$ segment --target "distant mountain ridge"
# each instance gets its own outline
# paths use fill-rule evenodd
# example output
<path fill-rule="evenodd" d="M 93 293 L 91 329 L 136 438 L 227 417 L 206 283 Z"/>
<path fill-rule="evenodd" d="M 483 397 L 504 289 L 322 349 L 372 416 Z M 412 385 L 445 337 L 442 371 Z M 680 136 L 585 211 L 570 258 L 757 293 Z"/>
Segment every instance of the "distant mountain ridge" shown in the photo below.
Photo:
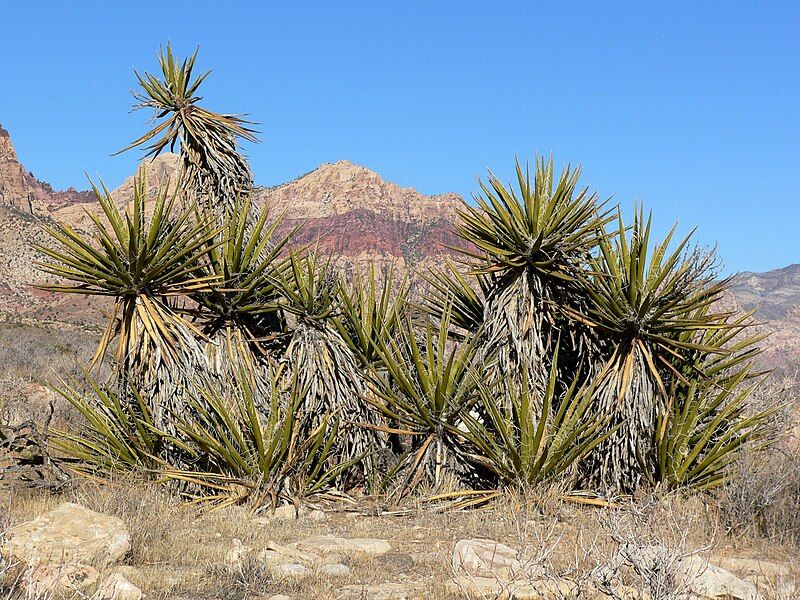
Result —
<path fill-rule="evenodd" d="M 301 244 L 314 244 L 323 252 L 331 255 L 347 270 L 373 263 L 383 266 L 394 264 L 400 269 L 423 270 L 440 262 L 449 251 L 447 246 L 459 243 L 452 229 L 462 199 L 456 194 L 424 195 L 413 189 L 385 181 L 377 173 L 348 161 L 323 164 L 295 180 L 270 188 L 258 188 L 255 195 L 257 202 L 268 205 L 274 214 L 284 214 L 283 231 L 303 222 L 295 242 Z M 42 276 L 33 266 L 38 257 L 30 243 L 46 241 L 40 224 L 61 221 L 83 230 L 92 223 L 85 211 L 98 210 L 92 192 L 55 191 L 24 169 L 15 152 L 8 132 L 0 126 L 0 318 L 67 321 L 88 320 L 87 304 L 41 292 L 30 284 L 42 281 Z M 761 273 L 741 273 L 733 278 L 732 289 L 736 304 L 746 309 L 759 306 L 760 330 L 772 333 L 763 356 L 764 364 L 784 369 L 796 369 L 800 364 L 800 264 Z M 143 164 L 147 174 L 148 187 L 153 190 L 173 178 L 177 169 L 177 156 L 165 154 Z M 132 195 L 134 177 L 130 177 L 112 192 L 120 205 L 127 203 Z"/>

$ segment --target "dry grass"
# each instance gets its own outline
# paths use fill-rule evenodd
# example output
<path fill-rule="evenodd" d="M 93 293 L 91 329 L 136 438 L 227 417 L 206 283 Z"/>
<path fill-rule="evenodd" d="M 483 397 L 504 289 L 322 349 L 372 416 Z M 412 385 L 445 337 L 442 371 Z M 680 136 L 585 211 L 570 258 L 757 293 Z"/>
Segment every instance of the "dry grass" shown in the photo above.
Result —
<path fill-rule="evenodd" d="M 1 499 L 6 525 L 26 520 L 67 500 L 122 519 L 132 534 L 132 547 L 125 563 L 136 568 L 128 577 L 152 599 L 209 599 L 232 600 L 266 598 L 273 594 L 285 594 L 292 598 L 343 598 L 344 585 L 363 585 L 365 592 L 355 597 L 368 600 L 367 586 L 388 582 L 400 583 L 416 589 L 420 598 L 462 598 L 445 587 L 451 576 L 451 552 L 456 540 L 467 538 L 490 538 L 521 549 L 524 559 L 539 564 L 547 577 L 587 581 L 616 555 L 622 541 L 643 546 L 657 544 L 687 553 L 710 547 L 714 556 L 752 557 L 790 563 L 794 549 L 753 532 L 726 537 L 717 508 L 697 496 L 661 495 L 639 498 L 634 505 L 616 510 L 591 508 L 564 501 L 556 489 L 533 494 L 509 494 L 489 509 L 436 513 L 419 506 L 400 515 L 380 514 L 377 504 L 327 507 L 328 519 L 322 522 L 273 520 L 266 524 L 255 524 L 249 511 L 239 506 L 209 514 L 187 506 L 158 487 L 127 482 L 103 486 L 86 482 L 60 495 L 7 492 Z M 269 571 L 255 561 L 245 560 L 241 567 L 229 567 L 224 556 L 238 538 L 245 545 L 262 549 L 270 540 L 282 544 L 325 533 L 347 537 L 375 537 L 390 540 L 394 550 L 383 557 L 344 560 L 352 575 L 338 580 L 316 575 L 300 581 L 275 580 Z M 633 573 L 621 576 L 626 583 L 642 585 Z M 772 599 L 783 600 L 776 586 Z"/>

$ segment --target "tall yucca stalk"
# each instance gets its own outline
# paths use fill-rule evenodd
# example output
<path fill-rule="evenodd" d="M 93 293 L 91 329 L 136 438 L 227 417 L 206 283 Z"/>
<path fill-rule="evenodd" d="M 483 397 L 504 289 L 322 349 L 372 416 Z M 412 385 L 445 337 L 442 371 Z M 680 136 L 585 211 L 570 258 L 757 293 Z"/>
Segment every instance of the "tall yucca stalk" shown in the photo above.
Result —
<path fill-rule="evenodd" d="M 288 320 L 289 341 L 282 359 L 290 370 L 297 370 L 299 388 L 304 390 L 304 426 L 306 431 L 313 431 L 327 418 L 338 419 L 342 425 L 332 454 L 339 462 L 365 461 L 362 481 L 373 469 L 376 454 L 385 443 L 385 436 L 377 426 L 376 414 L 367 403 L 367 389 L 362 367 L 353 351 L 335 327 L 333 319 L 337 314 L 340 297 L 340 281 L 327 262 L 323 262 L 315 252 L 303 257 L 292 251 L 289 256 L 289 267 L 278 282 L 281 293 L 280 307 L 290 316 Z"/>
<path fill-rule="evenodd" d="M 605 354 L 602 366 L 598 365 L 597 411 L 611 416 L 611 425 L 620 427 L 595 453 L 592 466 L 587 472 L 592 484 L 616 491 L 632 492 L 644 482 L 652 479 L 654 443 L 663 439 L 664 430 L 656 431 L 658 414 L 671 411 L 668 391 L 672 378 L 703 377 L 697 356 L 725 355 L 731 352 L 718 343 L 703 343 L 704 332 L 729 330 L 738 327 L 728 321 L 729 314 L 710 310 L 722 297 L 727 287 L 727 280 L 716 280 L 714 254 L 688 248 L 692 233 L 673 247 L 674 226 L 661 243 L 650 245 L 651 220 L 640 207 L 635 213 L 632 227 L 628 231 L 619 216 L 619 228 L 614 237 L 600 239 L 600 251 L 590 264 L 592 274 L 584 288 L 589 301 L 585 323 L 595 329 L 604 342 Z M 695 373 L 684 373 L 689 366 Z"/>
<path fill-rule="evenodd" d="M 157 422 L 164 420 L 164 403 L 172 399 L 179 380 L 202 366 L 202 354 L 197 339 L 198 332 L 170 304 L 169 299 L 207 288 L 212 280 L 203 270 L 202 260 L 216 232 L 190 210 L 176 210 L 175 195 L 168 194 L 166 185 L 160 189 L 150 208 L 146 212 L 147 188 L 143 175 L 135 181 L 133 201 L 122 213 L 107 188 L 93 187 L 102 215 L 89 214 L 96 230 L 90 240 L 63 223 L 45 229 L 55 243 L 54 247 L 36 246 L 50 261 L 39 264 L 39 269 L 67 281 L 45 287 L 51 291 L 112 297 L 114 308 L 91 364 L 101 363 L 110 346 L 116 338 L 115 364 L 120 390 L 132 384 L 152 398 Z"/>
<path fill-rule="evenodd" d="M 138 109 L 153 109 L 155 122 L 164 118 L 157 126 L 130 144 L 123 151 L 145 144 L 146 157 L 156 156 L 168 147 L 172 151 L 179 145 L 181 161 L 181 190 L 192 200 L 210 209 L 220 223 L 225 214 L 235 210 L 237 198 L 246 196 L 253 190 L 252 174 L 248 162 L 239 150 L 238 143 L 240 139 L 253 142 L 257 141 L 253 130 L 247 127 L 250 123 L 237 115 L 216 113 L 198 105 L 202 98 L 197 92 L 211 71 L 193 77 L 197 51 L 182 61 L 176 59 L 169 44 L 159 55 L 161 77 L 148 73 L 136 76 L 142 91 L 134 93 Z"/>
<path fill-rule="evenodd" d="M 556 178 L 552 158 L 547 161 L 538 158 L 532 180 L 528 169 L 516 163 L 517 188 L 512 190 L 492 175 L 487 184 L 481 183 L 482 195 L 475 198 L 476 206 L 465 204 L 459 214 L 457 233 L 470 247 L 462 250 L 471 261 L 472 274 L 484 277 L 478 280 L 483 293 L 470 292 L 463 279 L 454 278 L 452 286 L 432 281 L 434 291 L 428 305 L 438 306 L 453 293 L 459 314 L 464 313 L 463 326 L 472 327 L 478 322 L 477 308 L 483 306 L 481 347 L 486 358 L 492 358 L 487 367 L 487 379 L 492 382 L 513 381 L 519 386 L 524 379 L 531 384 L 534 397 L 541 396 L 546 388 L 550 362 L 559 329 L 565 320 L 562 308 L 580 301 L 574 286 L 584 264 L 602 236 L 602 229 L 607 219 L 599 210 L 597 195 L 577 187 L 581 170 L 567 167 Z M 580 327 L 571 327 L 573 338 L 564 337 L 562 356 L 566 361 L 565 372 L 575 372 L 579 358 L 585 354 L 588 337 Z M 541 402 L 535 402 L 531 410 L 542 411 Z"/>

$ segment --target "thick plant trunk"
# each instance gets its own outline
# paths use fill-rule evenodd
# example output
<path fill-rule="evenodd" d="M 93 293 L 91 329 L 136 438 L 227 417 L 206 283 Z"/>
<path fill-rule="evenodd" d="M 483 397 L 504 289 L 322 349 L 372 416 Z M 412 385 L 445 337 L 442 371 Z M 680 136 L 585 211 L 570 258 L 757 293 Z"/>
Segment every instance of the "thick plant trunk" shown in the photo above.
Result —
<path fill-rule="evenodd" d="M 363 475 L 373 474 L 377 455 L 387 444 L 387 435 L 376 429 L 362 426 L 379 426 L 381 421 L 377 412 L 371 408 L 366 399 L 368 388 L 354 355 L 339 334 L 327 324 L 310 324 L 299 320 L 283 358 L 288 365 L 283 377 L 297 376 L 296 390 L 303 395 L 302 409 L 302 421 L 304 429 L 309 432 L 320 426 L 326 416 L 339 421 L 340 427 L 334 453 L 339 463 L 360 459 L 364 461 Z"/>
<path fill-rule="evenodd" d="M 555 348 L 552 325 L 552 306 L 547 301 L 545 288 L 538 278 L 522 274 L 487 298 L 485 306 L 483 339 L 481 343 L 482 358 L 486 361 L 486 382 L 503 391 L 499 400 L 507 407 L 512 406 L 509 385 L 521 390 L 523 378 L 527 380 L 536 402 L 532 408 L 541 417 L 542 397 L 547 386 L 548 376 Z"/>
<path fill-rule="evenodd" d="M 596 389 L 595 411 L 601 416 L 609 416 L 608 429 L 618 427 L 612 435 L 595 449 L 585 465 L 586 483 L 592 489 L 606 493 L 633 493 L 647 482 L 650 471 L 660 393 L 644 358 L 638 349 L 633 349 L 632 366 L 625 382 L 625 354 L 614 357 L 615 363 L 601 377 Z"/>

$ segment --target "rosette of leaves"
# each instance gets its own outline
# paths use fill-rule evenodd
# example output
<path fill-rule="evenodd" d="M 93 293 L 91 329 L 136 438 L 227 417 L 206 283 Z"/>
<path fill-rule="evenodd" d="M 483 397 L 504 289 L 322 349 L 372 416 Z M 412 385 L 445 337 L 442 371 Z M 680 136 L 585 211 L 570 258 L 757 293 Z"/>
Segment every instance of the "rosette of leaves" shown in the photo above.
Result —
<path fill-rule="evenodd" d="M 405 318 L 396 336 L 382 339 L 378 347 L 381 368 L 372 368 L 370 372 L 375 406 L 392 425 L 390 431 L 406 439 L 401 455 L 387 483 L 396 485 L 400 496 L 422 489 L 435 492 L 444 492 L 482 481 L 474 466 L 466 461 L 461 449 L 462 441 L 458 433 L 465 415 L 478 401 L 478 383 L 480 359 L 476 336 L 470 336 L 461 343 L 453 343 L 448 336 L 450 312 L 446 310 L 441 321 L 426 320 L 416 324 L 410 315 Z"/>
<path fill-rule="evenodd" d="M 148 203 L 146 182 L 143 174 L 135 182 L 133 200 L 123 211 L 119 208 L 107 188 L 92 186 L 100 208 L 100 214 L 88 213 L 95 229 L 92 234 L 83 234 L 62 223 L 45 228 L 53 242 L 52 246 L 36 246 L 50 260 L 38 264 L 41 271 L 60 278 L 62 282 L 41 287 L 54 292 L 110 297 L 114 303 L 109 320 L 90 366 L 100 365 L 112 344 L 118 391 L 124 394 L 129 386 L 136 387 L 153 405 L 155 423 L 164 425 L 165 411 L 176 398 L 176 392 L 196 371 L 205 369 L 205 359 L 198 339 L 199 333 L 176 309 L 175 301 L 192 293 L 208 288 L 213 279 L 204 270 L 203 261 L 209 245 L 213 245 L 216 230 L 194 212 L 176 207 L 176 197 L 162 185 L 152 203 Z"/>
<path fill-rule="evenodd" d="M 340 292 L 338 313 L 334 323 L 339 333 L 356 356 L 361 364 L 366 367 L 379 363 L 380 359 L 379 348 L 382 341 L 396 336 L 408 311 L 410 285 L 407 274 L 396 280 L 394 268 L 390 268 L 380 280 L 373 264 L 366 273 L 356 270 L 350 285 L 342 281 L 338 287 Z"/>
<path fill-rule="evenodd" d="M 580 463 L 600 444 L 612 434 L 608 429 L 605 417 L 592 411 L 594 392 L 592 384 L 578 385 L 577 377 L 562 395 L 557 389 L 558 374 L 554 360 L 543 397 L 543 410 L 541 414 L 533 408 L 538 399 L 532 396 L 531 386 L 523 381 L 521 389 L 510 385 L 506 391 L 512 400 L 508 406 L 497 402 L 497 397 L 501 392 L 482 382 L 478 386 L 480 411 L 468 411 L 462 416 L 465 426 L 459 434 L 471 445 L 470 459 L 493 475 L 497 485 L 526 488 L 551 481 L 561 481 L 569 487 L 577 483 Z"/>
<path fill-rule="evenodd" d="M 591 335 L 579 324 L 569 322 L 561 308 L 579 304 L 581 299 L 575 285 L 581 276 L 584 266 L 603 235 L 602 229 L 608 218 L 601 211 L 597 195 L 578 187 L 580 169 L 566 168 L 556 177 L 552 157 L 548 161 L 537 159 L 533 179 L 529 170 L 516 163 L 516 187 L 506 186 L 493 174 L 481 187 L 482 194 L 475 197 L 475 207 L 465 203 L 460 211 L 456 231 L 467 247 L 461 249 L 472 275 L 478 277 L 476 290 L 454 267 L 446 274 L 430 278 L 431 292 L 426 302 L 428 311 L 441 314 L 445 303 L 452 302 L 455 325 L 468 330 L 481 326 L 481 349 L 487 360 L 487 379 L 492 382 L 513 381 L 518 388 L 524 380 L 531 385 L 534 398 L 541 397 L 546 388 L 555 341 L 563 329 L 573 335 L 563 336 L 561 372 L 574 374 L 591 349 Z M 541 402 L 535 402 L 531 410 L 541 411 Z"/>
<path fill-rule="evenodd" d="M 600 240 L 600 251 L 590 264 L 592 273 L 584 288 L 589 299 L 585 323 L 596 330 L 604 343 L 604 356 L 596 367 L 596 410 L 610 418 L 617 431 L 596 450 L 586 477 L 595 486 L 619 492 L 633 492 L 644 482 L 652 482 L 655 445 L 663 441 L 665 430 L 657 425 L 659 414 L 672 412 L 673 399 L 668 392 L 675 379 L 688 382 L 710 376 L 709 365 L 734 351 L 724 346 L 726 332 L 741 329 L 728 313 L 715 309 L 728 287 L 728 281 L 717 279 L 715 254 L 689 247 L 692 233 L 673 246 L 674 226 L 663 240 L 650 247 L 651 219 L 638 207 L 631 229 L 626 228 L 619 216 L 619 228 L 615 235 Z"/>
<path fill-rule="evenodd" d="M 201 106 L 202 96 L 198 95 L 199 89 L 211 72 L 194 75 L 197 51 L 182 61 L 174 56 L 171 44 L 159 53 L 160 76 L 149 73 L 140 74 L 135 72 L 141 91 L 133 92 L 137 102 L 136 109 L 153 109 L 153 121 L 160 121 L 155 127 L 120 152 L 145 145 L 145 157 L 155 157 L 165 150 L 174 151 L 177 147 L 180 157 L 180 187 L 189 200 L 209 209 L 220 224 L 225 215 L 237 209 L 237 200 L 251 193 L 253 185 L 251 167 L 239 148 L 239 140 L 256 142 L 255 131 L 249 128 L 250 123 L 239 115 L 216 113 Z"/>
<path fill-rule="evenodd" d="M 225 216 L 217 242 L 210 243 L 205 257 L 204 268 L 208 278 L 214 281 L 214 285 L 191 296 L 198 306 L 196 313 L 203 332 L 207 339 L 205 348 L 211 368 L 223 380 L 234 376 L 236 370 L 244 368 L 255 375 L 263 370 L 269 361 L 278 357 L 286 338 L 286 321 L 278 303 L 280 294 L 277 282 L 289 267 L 289 261 L 283 254 L 297 228 L 280 235 L 281 217 L 270 220 L 267 207 L 256 211 L 249 196 L 237 202 L 237 209 Z M 261 391 L 262 395 L 270 392 L 264 387 Z M 254 381 L 267 380 L 262 375 Z"/>

